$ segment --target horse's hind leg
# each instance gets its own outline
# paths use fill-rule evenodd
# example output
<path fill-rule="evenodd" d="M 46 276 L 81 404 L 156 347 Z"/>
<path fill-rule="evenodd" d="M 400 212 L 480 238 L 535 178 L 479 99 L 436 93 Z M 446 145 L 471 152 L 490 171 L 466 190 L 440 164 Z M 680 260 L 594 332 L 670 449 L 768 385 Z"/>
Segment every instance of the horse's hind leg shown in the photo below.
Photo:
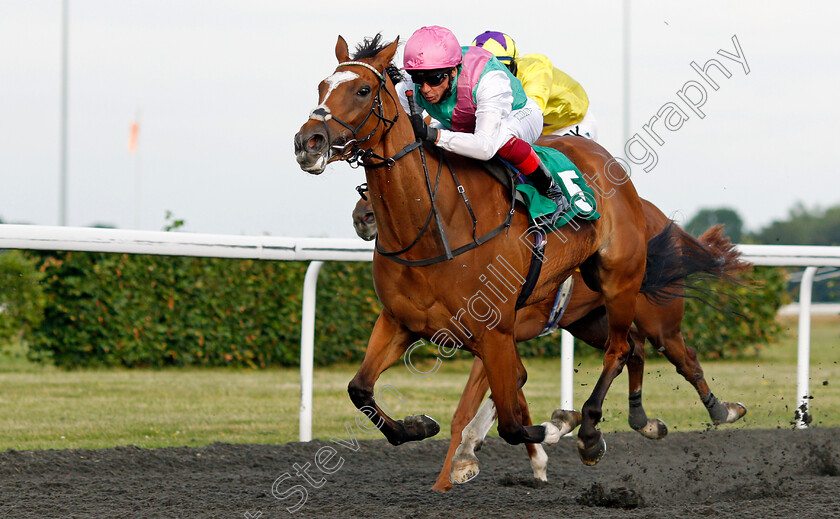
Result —
<path fill-rule="evenodd" d="M 631 353 L 627 361 L 629 384 L 629 405 L 628 422 L 630 426 L 644 436 L 653 439 L 662 439 L 667 433 L 667 426 L 662 420 L 656 419 L 651 420 L 647 418 L 641 400 L 641 394 L 644 370 L 645 352 L 644 347 L 645 337 L 636 331 L 630 331 L 629 338 Z M 576 337 L 594 347 L 602 350 L 606 348 L 607 332 L 608 328 L 605 310 L 601 307 L 574 322 L 567 325 L 566 329 Z"/>
<path fill-rule="evenodd" d="M 685 378 L 697 391 L 715 425 L 735 422 L 746 414 L 746 409 L 742 404 L 719 401 L 710 391 L 694 349 L 686 346 L 681 331 L 681 326 L 684 313 L 684 300 L 676 299 L 667 305 L 661 306 L 644 301 L 638 312 L 636 321 L 641 330 L 649 339 L 654 347 L 663 354 L 676 368 L 677 372 Z"/>
<path fill-rule="evenodd" d="M 445 491 L 451 489 L 453 483 L 461 484 L 473 479 L 479 472 L 478 460 L 474 453 L 479 449 L 496 418 L 496 413 L 492 398 L 488 399 L 479 407 L 481 400 L 489 387 L 481 360 L 477 358 L 474 361 L 470 376 L 452 421 L 450 447 L 443 468 L 433 489 Z M 528 452 L 535 478 L 546 481 L 547 456 L 541 445 L 526 443 L 526 448 Z M 525 425 L 532 425 L 524 393 L 519 390 L 519 402 Z"/>
<path fill-rule="evenodd" d="M 649 439 L 661 439 L 665 437 L 668 431 L 667 426 L 663 421 L 657 418 L 649 420 L 642 405 L 642 386 L 644 373 L 645 353 L 645 338 L 636 332 L 630 331 L 631 353 L 627 362 L 629 385 L 629 403 L 628 422 L 631 428 Z"/>
<path fill-rule="evenodd" d="M 496 411 L 492 399 L 486 399 L 468 425 L 461 430 L 460 442 L 453 455 L 449 479 L 452 483 L 461 484 L 469 481 L 479 474 L 479 463 L 475 453 L 480 447 L 496 418 Z"/>
<path fill-rule="evenodd" d="M 450 478 L 453 457 L 462 440 L 462 432 L 474 418 L 489 387 L 480 358 L 475 358 L 469 377 L 454 415 L 451 426 L 451 436 L 450 443 L 444 464 L 432 490 L 447 491 L 453 487 Z M 495 418 L 495 411 L 493 417 Z"/>
<path fill-rule="evenodd" d="M 460 484 L 472 480 L 479 472 L 479 462 L 474 453 L 479 449 L 496 418 L 496 410 L 492 399 L 487 399 L 481 406 L 474 418 L 463 430 L 461 434 L 461 442 L 454 453 L 450 478 L 450 482 Z M 541 444 L 525 443 L 535 479 L 547 481 L 547 474 L 546 469 L 548 457 Z M 519 395 L 520 410 L 523 416 L 523 422 L 527 427 L 532 424 L 524 393 L 521 389 Z"/>
<path fill-rule="evenodd" d="M 416 441 L 433 436 L 439 432 L 439 424 L 428 416 L 422 415 L 410 416 L 402 420 L 396 421 L 383 412 L 377 404 L 373 392 L 374 385 L 383 371 L 395 363 L 406 350 L 414 336 L 383 310 L 375 324 L 362 365 L 348 386 L 348 393 L 355 406 L 367 416 L 382 432 L 391 444 L 398 445 L 408 441 Z"/>
<path fill-rule="evenodd" d="M 718 400 L 711 391 L 705 379 L 703 370 L 698 360 L 694 349 L 686 346 L 680 332 L 664 339 L 662 343 L 664 349 L 663 353 L 685 379 L 695 387 L 714 425 L 732 423 L 743 417 L 748 411 L 743 404 Z"/>

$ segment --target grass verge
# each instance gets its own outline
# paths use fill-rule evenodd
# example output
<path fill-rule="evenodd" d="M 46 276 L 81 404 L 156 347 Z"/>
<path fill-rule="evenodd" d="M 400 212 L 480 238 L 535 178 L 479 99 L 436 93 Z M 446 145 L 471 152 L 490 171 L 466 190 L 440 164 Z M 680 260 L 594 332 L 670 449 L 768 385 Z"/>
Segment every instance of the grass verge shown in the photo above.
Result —
<path fill-rule="evenodd" d="M 120 369 L 67 371 L 26 362 L 17 350 L 0 355 L 0 449 L 99 448 L 127 445 L 146 447 L 203 445 L 217 441 L 239 443 L 282 443 L 298 439 L 299 377 L 298 369 L 235 370 L 215 369 L 128 370 Z M 718 398 L 742 402 L 750 411 L 740 423 L 725 427 L 762 428 L 791 427 L 796 401 L 797 324 L 795 319 L 782 321 L 786 329 L 781 341 L 762 350 L 758 359 L 702 363 L 710 386 Z M 384 397 L 398 419 L 409 414 L 426 413 L 441 422 L 441 438 L 449 437 L 450 420 L 469 372 L 470 361 L 446 361 L 435 375 L 424 380 L 414 376 L 400 363 L 384 374 L 378 385 L 389 384 L 401 394 L 403 401 L 392 395 Z M 658 354 L 648 354 L 643 396 L 647 416 L 662 418 L 674 432 L 708 428 L 708 416 L 693 388 Z M 840 317 L 813 319 L 811 362 L 811 411 L 815 426 L 840 426 Z M 345 423 L 353 423 L 356 411 L 346 394 L 346 386 L 358 367 L 354 365 L 337 365 L 315 370 L 313 437 L 346 436 Z M 525 390 L 535 423 L 546 420 L 559 401 L 559 359 L 526 359 L 529 378 Z M 602 431 L 629 430 L 626 421 L 627 375 L 620 375 L 605 401 Z M 585 358 L 576 369 L 574 402 L 578 408 L 588 395 L 600 371 L 600 358 Z M 381 438 L 376 431 L 365 438 Z"/>

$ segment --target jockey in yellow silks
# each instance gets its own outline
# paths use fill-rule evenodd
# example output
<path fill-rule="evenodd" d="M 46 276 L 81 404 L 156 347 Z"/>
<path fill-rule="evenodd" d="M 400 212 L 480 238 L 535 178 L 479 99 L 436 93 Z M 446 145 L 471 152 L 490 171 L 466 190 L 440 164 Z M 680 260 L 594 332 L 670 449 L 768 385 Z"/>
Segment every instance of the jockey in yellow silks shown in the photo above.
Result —
<path fill-rule="evenodd" d="M 510 36 L 500 32 L 486 31 L 473 40 L 472 45 L 483 48 L 494 54 L 500 62 L 504 63 L 521 82 L 527 96 L 536 101 L 544 116 L 542 134 L 567 135 L 578 135 L 597 140 L 597 122 L 589 111 L 589 99 L 582 86 L 569 75 L 554 67 L 549 59 L 541 54 L 529 54 L 520 57 L 514 41 Z"/>

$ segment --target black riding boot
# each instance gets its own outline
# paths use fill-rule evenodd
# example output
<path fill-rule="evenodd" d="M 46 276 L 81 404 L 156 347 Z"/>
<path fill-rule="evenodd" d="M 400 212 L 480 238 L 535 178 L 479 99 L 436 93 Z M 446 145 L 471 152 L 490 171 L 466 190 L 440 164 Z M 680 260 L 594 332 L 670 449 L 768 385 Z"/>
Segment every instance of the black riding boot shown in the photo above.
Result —
<path fill-rule="evenodd" d="M 551 174 L 547 169 L 544 164 L 540 161 L 538 168 L 527 176 L 534 186 L 540 193 L 553 201 L 557 204 L 557 209 L 551 214 L 539 218 L 539 224 L 549 227 L 553 226 L 562 214 L 571 209 L 571 205 L 564 194 L 560 186 L 556 184 Z"/>

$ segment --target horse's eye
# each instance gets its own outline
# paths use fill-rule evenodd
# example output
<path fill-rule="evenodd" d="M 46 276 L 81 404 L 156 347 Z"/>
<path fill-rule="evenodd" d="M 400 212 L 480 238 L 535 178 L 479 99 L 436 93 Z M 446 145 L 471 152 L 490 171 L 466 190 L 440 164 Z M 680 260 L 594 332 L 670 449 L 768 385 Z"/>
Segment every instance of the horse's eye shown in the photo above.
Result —
<path fill-rule="evenodd" d="M 357 95 L 361 97 L 365 97 L 370 94 L 371 90 L 370 87 L 364 86 L 357 91 Z"/>

